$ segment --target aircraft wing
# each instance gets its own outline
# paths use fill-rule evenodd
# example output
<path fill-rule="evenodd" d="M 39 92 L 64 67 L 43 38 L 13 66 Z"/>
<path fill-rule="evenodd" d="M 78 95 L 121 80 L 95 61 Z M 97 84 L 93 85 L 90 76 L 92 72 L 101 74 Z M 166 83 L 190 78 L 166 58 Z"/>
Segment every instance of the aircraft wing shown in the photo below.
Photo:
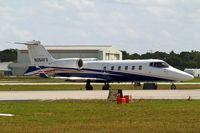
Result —
<path fill-rule="evenodd" d="M 66 81 L 81 82 L 87 82 L 85 81 L 90 80 L 92 82 L 102 82 L 106 81 L 106 79 L 100 78 L 90 78 L 86 77 L 88 78 L 84 77 L 53 77 L 51 78 L 60 79 L 64 79 Z"/>
<path fill-rule="evenodd" d="M 89 80 L 92 82 L 103 82 L 107 81 L 107 80 L 103 78 L 99 78 L 87 77 L 69 77 L 65 76 L 67 77 L 63 76 L 53 76 L 47 75 L 39 66 L 38 68 L 40 72 L 39 76 L 42 78 L 51 78 L 58 79 L 62 79 L 66 81 L 79 82 L 85 82 Z"/>
<path fill-rule="evenodd" d="M 66 81 L 79 82 L 85 82 L 89 80 L 92 82 L 102 82 L 107 81 L 105 79 L 101 78 L 90 78 L 86 77 L 88 78 L 84 77 L 61 77 L 57 76 L 53 77 L 50 77 L 44 73 L 40 73 L 40 77 L 43 78 L 49 78 L 62 79 Z"/>

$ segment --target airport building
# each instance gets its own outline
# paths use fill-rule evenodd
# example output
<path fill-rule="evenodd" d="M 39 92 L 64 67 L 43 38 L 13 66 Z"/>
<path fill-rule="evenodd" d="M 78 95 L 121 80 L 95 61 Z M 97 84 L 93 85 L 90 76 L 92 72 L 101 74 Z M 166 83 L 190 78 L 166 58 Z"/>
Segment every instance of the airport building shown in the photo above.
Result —
<path fill-rule="evenodd" d="M 0 65 L 0 76 L 8 76 L 12 75 L 12 72 L 10 68 L 9 67 L 10 64 L 12 64 L 12 62 L 1 62 Z"/>
<path fill-rule="evenodd" d="M 184 70 L 186 72 L 194 76 L 195 77 L 200 77 L 200 69 L 188 69 L 188 68 Z"/>
<path fill-rule="evenodd" d="M 98 60 L 122 60 L 122 52 L 114 48 L 110 45 L 67 45 L 53 46 L 49 45 L 51 46 L 45 46 L 45 47 L 50 53 L 53 57 L 57 59 L 62 58 L 95 58 Z M 28 55 L 28 51 L 26 47 L 23 48 L 18 50 L 17 55 L 17 63 L 13 63 L 9 66 L 12 68 L 13 75 L 23 75 L 26 70 L 30 64 L 30 60 Z"/>

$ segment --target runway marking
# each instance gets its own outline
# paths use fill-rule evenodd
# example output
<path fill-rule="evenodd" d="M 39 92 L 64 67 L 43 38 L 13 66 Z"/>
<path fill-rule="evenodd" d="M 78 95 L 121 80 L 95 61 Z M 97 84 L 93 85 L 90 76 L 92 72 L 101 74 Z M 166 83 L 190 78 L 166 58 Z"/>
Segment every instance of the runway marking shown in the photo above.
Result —
<path fill-rule="evenodd" d="M 7 117 L 16 116 L 13 114 L 0 114 L 0 116 L 9 116 Z"/>

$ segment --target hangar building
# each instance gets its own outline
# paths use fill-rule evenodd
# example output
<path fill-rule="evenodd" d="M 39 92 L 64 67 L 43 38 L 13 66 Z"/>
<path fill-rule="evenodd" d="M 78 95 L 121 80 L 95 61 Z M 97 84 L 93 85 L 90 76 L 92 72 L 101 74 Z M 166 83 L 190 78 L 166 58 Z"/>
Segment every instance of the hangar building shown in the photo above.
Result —
<path fill-rule="evenodd" d="M 95 58 L 98 60 L 122 60 L 122 52 L 114 48 L 110 45 L 62 45 L 58 46 L 48 45 L 50 46 L 45 46 L 45 47 L 50 53 L 53 57 L 57 59 L 62 58 Z M 19 49 L 17 53 L 17 63 L 14 63 L 9 66 L 13 69 L 12 70 L 13 75 L 23 75 L 27 68 L 30 64 L 30 60 L 28 55 L 28 51 L 27 48 L 22 48 L 24 49 Z"/>
<path fill-rule="evenodd" d="M 184 71 L 194 76 L 195 77 L 200 77 L 200 69 L 192 69 L 186 68 Z"/>
<path fill-rule="evenodd" d="M 12 64 L 12 62 L 0 62 L 0 76 L 8 76 L 12 75 L 11 69 L 9 67 L 10 64 Z"/>

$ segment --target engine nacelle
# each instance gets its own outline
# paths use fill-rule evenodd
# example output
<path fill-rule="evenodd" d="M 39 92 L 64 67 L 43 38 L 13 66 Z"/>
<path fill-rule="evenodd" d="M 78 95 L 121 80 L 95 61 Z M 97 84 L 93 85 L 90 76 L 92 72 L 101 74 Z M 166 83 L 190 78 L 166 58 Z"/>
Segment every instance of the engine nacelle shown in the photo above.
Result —
<path fill-rule="evenodd" d="M 58 59 L 57 61 L 53 62 L 53 65 L 57 67 L 61 67 L 72 68 L 82 68 L 84 64 L 83 60 L 79 58 L 68 58 L 64 59 Z"/>

